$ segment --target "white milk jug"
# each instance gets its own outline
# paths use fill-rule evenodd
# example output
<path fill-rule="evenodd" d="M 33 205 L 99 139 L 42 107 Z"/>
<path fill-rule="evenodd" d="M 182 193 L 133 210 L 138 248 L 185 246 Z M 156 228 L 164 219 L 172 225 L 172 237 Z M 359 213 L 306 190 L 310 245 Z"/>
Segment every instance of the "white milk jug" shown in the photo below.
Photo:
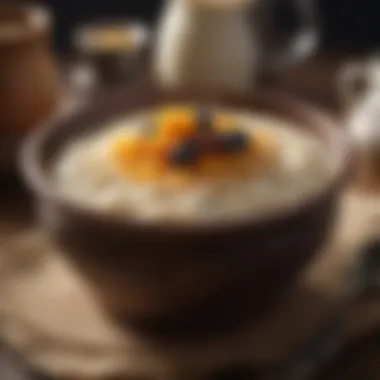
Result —
<path fill-rule="evenodd" d="M 379 57 L 374 57 L 366 61 L 348 64 L 342 71 L 340 79 L 341 87 L 341 93 L 347 110 L 346 117 L 346 123 L 349 129 L 349 132 L 355 146 L 361 150 L 374 149 L 380 152 L 380 61 Z"/>
<path fill-rule="evenodd" d="M 196 87 L 244 91 L 251 86 L 261 66 L 271 66 L 275 67 L 277 63 L 291 60 L 290 58 L 305 56 L 311 52 L 316 43 L 310 9 L 297 0 L 287 0 L 295 15 L 302 20 L 296 34 L 290 32 L 290 38 L 282 39 L 289 35 L 278 29 L 273 15 L 279 1 L 271 0 L 168 0 L 164 8 L 157 32 L 157 39 L 153 56 L 153 77 L 162 86 L 171 88 L 182 87 Z"/>
<path fill-rule="evenodd" d="M 248 2 L 241 0 L 222 0 L 218 3 L 210 0 L 168 0 L 158 31 L 158 37 L 154 59 L 154 76 L 160 83 L 168 87 L 212 87 L 236 89 L 244 89 L 249 85 L 254 63 L 254 45 L 247 20 L 247 8 Z"/>

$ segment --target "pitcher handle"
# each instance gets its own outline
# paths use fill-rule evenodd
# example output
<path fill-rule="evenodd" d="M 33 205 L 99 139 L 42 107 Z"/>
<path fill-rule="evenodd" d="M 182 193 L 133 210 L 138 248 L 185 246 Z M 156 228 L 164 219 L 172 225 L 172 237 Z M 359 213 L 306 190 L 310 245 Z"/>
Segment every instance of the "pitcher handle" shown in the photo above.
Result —
<path fill-rule="evenodd" d="M 264 58 L 263 66 L 265 71 L 275 72 L 284 70 L 306 59 L 316 51 L 320 39 L 318 14 L 314 6 L 313 0 L 292 0 L 292 5 L 279 1 L 263 1 L 262 3 L 265 8 L 265 12 L 264 19 L 269 20 L 269 30 L 263 31 L 272 35 L 279 35 L 269 42 L 272 47 L 264 48 Z M 275 15 L 277 14 L 280 21 L 284 19 L 284 13 L 290 9 L 276 8 L 284 5 L 290 7 L 293 14 L 291 17 L 297 18 L 297 22 L 300 26 L 297 29 L 284 39 L 284 35 L 283 31 L 276 32 L 276 23 L 278 22 Z"/>
<path fill-rule="evenodd" d="M 366 68 L 364 63 L 359 63 L 351 63 L 346 66 L 342 68 L 338 76 L 338 91 L 344 108 L 348 109 L 354 105 L 369 89 L 370 84 L 368 79 L 366 75 Z"/>

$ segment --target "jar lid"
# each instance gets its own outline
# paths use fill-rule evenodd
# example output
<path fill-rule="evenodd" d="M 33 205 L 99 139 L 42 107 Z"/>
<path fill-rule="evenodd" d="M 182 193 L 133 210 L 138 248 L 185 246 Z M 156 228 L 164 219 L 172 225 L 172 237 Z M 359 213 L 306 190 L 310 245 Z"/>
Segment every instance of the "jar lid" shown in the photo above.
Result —
<path fill-rule="evenodd" d="M 143 26 L 143 24 L 136 22 L 98 22 L 82 26 L 74 35 L 74 41 L 76 48 L 82 52 L 100 54 L 112 54 L 124 52 L 130 52 L 140 50 L 142 46 L 146 45 L 148 38 L 148 33 L 147 28 Z"/>
<path fill-rule="evenodd" d="M 49 27 L 51 20 L 51 14 L 46 8 L 32 5 L 8 4 L 0 4 L 0 44 L 4 45 L 5 44 L 18 42 L 44 32 Z"/>

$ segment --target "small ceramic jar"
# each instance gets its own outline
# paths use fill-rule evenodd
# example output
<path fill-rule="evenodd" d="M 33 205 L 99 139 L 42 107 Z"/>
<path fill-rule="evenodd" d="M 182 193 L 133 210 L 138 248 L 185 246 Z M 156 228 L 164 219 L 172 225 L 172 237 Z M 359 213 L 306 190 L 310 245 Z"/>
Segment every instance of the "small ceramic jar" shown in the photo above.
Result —
<path fill-rule="evenodd" d="M 27 5 L 1 4 L 0 9 L 0 148 L 1 152 L 0 161 L 0 172 L 7 172 L 14 169 L 15 153 L 19 140 L 53 112 L 58 103 L 60 92 L 59 77 L 49 45 L 49 41 L 51 26 L 51 16 L 45 9 Z"/>
<path fill-rule="evenodd" d="M 86 25 L 78 29 L 74 35 L 74 42 L 82 70 L 84 66 L 92 75 L 92 81 L 98 83 L 114 83 L 123 82 L 135 78 L 143 67 L 145 55 L 148 49 L 149 35 L 147 27 L 140 23 L 136 22 L 98 22 Z"/>

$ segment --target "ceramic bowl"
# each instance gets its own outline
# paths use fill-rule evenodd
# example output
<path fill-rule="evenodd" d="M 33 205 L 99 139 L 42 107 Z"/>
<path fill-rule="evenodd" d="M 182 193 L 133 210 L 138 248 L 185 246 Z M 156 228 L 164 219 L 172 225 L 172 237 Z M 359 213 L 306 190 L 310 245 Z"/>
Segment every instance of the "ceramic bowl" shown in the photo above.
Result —
<path fill-rule="evenodd" d="M 325 244 L 333 225 L 340 195 L 347 179 L 350 163 L 349 147 L 343 131 L 336 126 L 333 120 L 318 111 L 275 91 L 265 90 L 244 95 L 226 94 L 211 95 L 191 93 L 165 92 L 151 88 L 132 94 L 124 89 L 105 94 L 75 116 L 40 130 L 27 141 L 22 153 L 21 167 L 26 181 L 36 198 L 39 220 L 42 225 L 90 283 L 105 308 L 121 321 L 149 332 L 212 332 L 259 318 L 284 292 L 298 273 Z M 111 119 L 139 109 L 174 101 L 212 101 L 226 106 L 254 111 L 266 111 L 294 121 L 322 140 L 331 161 L 340 168 L 333 180 L 325 185 L 318 195 L 312 198 L 300 200 L 298 204 L 260 221 L 247 219 L 234 222 L 228 221 L 199 226 L 140 223 L 80 208 L 60 196 L 51 179 L 49 168 L 60 148 L 83 133 L 104 127 Z"/>

